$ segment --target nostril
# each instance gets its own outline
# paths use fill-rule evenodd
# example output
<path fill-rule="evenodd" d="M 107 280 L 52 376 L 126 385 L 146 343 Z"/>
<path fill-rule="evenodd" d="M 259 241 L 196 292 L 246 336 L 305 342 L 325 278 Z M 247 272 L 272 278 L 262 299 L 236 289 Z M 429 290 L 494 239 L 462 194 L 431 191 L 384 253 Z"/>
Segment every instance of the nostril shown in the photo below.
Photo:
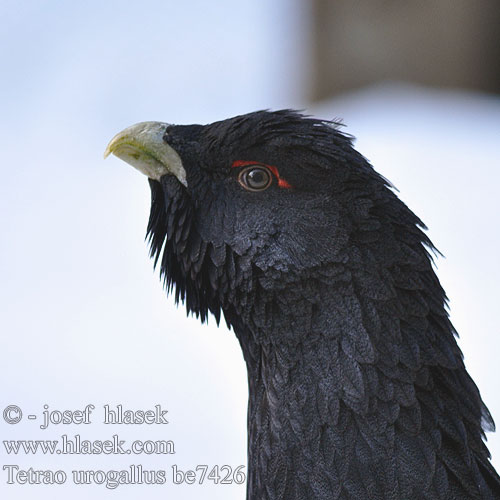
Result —
<path fill-rule="evenodd" d="M 163 141 L 167 142 L 167 138 L 172 127 L 172 125 L 170 125 L 166 127 L 165 132 L 164 132 L 162 137 Z"/>

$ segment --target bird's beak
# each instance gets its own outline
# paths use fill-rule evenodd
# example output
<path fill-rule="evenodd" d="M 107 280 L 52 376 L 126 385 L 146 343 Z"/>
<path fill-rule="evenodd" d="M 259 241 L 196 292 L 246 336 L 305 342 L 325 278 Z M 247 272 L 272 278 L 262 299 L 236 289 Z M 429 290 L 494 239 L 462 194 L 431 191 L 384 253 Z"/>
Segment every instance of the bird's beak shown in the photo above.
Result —
<path fill-rule="evenodd" d="M 141 122 L 125 129 L 116 135 L 108 145 L 104 154 L 104 159 L 112 153 L 119 158 L 128 163 L 152 179 L 157 180 L 167 174 L 174 175 L 187 188 L 186 173 L 181 158 L 175 150 L 163 140 L 168 124 L 159 122 Z"/>

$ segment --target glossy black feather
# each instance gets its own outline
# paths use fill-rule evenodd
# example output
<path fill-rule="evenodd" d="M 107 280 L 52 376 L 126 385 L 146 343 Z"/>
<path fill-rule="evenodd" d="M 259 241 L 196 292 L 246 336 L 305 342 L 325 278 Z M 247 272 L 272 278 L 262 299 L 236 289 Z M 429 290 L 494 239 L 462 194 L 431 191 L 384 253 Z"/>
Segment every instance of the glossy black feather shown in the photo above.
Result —
<path fill-rule="evenodd" d="M 500 499 L 500 480 L 490 464 L 483 431 L 494 429 L 492 420 L 464 366 L 445 307 L 447 299 L 434 272 L 429 252 L 434 250 L 421 221 L 397 198 L 388 182 L 376 173 L 334 124 L 312 119 L 290 111 L 253 113 L 205 126 L 171 126 L 164 139 L 180 154 L 187 174 L 188 189 L 170 175 L 151 182 L 152 204 L 148 233 L 153 257 L 169 291 L 203 322 L 211 312 L 219 322 L 222 314 L 239 339 L 248 368 L 249 389 L 248 430 L 248 498 L 252 500 L 373 499 Z M 235 160 L 254 161 L 276 166 L 293 189 L 281 189 L 276 182 L 264 193 L 247 192 L 241 187 L 231 166 Z"/>

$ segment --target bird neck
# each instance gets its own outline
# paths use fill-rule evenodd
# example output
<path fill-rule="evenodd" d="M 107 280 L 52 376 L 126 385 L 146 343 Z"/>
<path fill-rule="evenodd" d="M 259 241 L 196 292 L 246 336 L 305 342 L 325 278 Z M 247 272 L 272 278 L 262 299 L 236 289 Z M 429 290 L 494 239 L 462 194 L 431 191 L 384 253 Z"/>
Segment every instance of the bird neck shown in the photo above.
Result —
<path fill-rule="evenodd" d="M 449 461 L 474 462 L 470 449 L 464 449 L 463 440 L 468 441 L 486 458 L 487 452 L 481 439 L 481 415 L 484 409 L 477 390 L 464 368 L 453 330 L 444 308 L 444 294 L 425 254 L 419 266 L 365 272 L 359 262 L 352 266 L 331 265 L 281 282 L 279 289 L 262 289 L 252 297 L 252 308 L 262 314 L 234 314 L 232 323 L 241 345 L 248 369 L 249 389 L 248 432 L 248 500 L 273 498 L 300 499 L 364 498 L 368 490 L 378 498 L 417 498 L 423 481 L 429 486 L 439 469 L 444 475 L 448 465 L 440 458 L 438 446 L 450 446 Z M 471 476 L 464 481 L 476 484 L 483 479 L 467 465 L 462 473 Z M 457 485 L 456 498 L 475 498 Z M 450 431 L 456 426 L 464 431 L 460 439 Z"/>
<path fill-rule="evenodd" d="M 294 307 L 287 308 L 285 304 L 293 299 L 285 291 L 281 291 L 278 300 L 268 307 L 278 315 L 267 319 L 274 326 L 271 338 L 265 336 L 263 332 L 240 325 L 234 325 L 247 364 L 249 387 L 248 428 L 248 500 L 273 498 L 294 499 L 324 499 L 337 498 L 333 492 L 340 492 L 346 478 L 342 458 L 352 452 L 355 446 L 356 412 L 366 412 L 369 398 L 361 362 L 373 362 L 375 354 L 365 331 L 366 345 L 361 345 L 363 333 L 349 304 L 349 298 L 325 294 L 324 287 L 318 284 L 313 295 L 320 299 L 316 304 L 301 299 Z M 323 481 L 329 481 L 329 486 L 321 492 Z M 310 280 L 307 291 L 312 292 Z M 282 309 L 288 309 L 288 314 L 284 315 Z M 337 474 L 335 481 L 330 478 Z"/>

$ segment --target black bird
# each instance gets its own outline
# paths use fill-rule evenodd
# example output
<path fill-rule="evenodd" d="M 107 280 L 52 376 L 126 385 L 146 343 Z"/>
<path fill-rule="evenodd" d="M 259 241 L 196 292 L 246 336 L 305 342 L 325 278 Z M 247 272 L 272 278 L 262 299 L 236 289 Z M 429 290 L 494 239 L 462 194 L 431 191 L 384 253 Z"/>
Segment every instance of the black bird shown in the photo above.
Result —
<path fill-rule="evenodd" d="M 222 315 L 238 337 L 248 369 L 249 396 L 248 419 L 248 500 L 376 499 L 500 499 L 500 483 L 483 440 L 485 430 L 493 430 L 493 421 L 466 369 L 446 309 L 446 296 L 433 270 L 430 252 L 435 251 L 422 223 L 394 193 L 389 182 L 374 171 L 366 159 L 353 148 L 351 137 L 339 131 L 338 125 L 287 110 L 274 112 L 260 111 L 210 124 L 181 126 L 152 122 L 139 123 L 118 134 L 106 149 L 148 175 L 153 197 L 148 230 L 155 266 L 158 262 L 168 290 L 203 322 L 211 312 L 219 322 Z"/>

